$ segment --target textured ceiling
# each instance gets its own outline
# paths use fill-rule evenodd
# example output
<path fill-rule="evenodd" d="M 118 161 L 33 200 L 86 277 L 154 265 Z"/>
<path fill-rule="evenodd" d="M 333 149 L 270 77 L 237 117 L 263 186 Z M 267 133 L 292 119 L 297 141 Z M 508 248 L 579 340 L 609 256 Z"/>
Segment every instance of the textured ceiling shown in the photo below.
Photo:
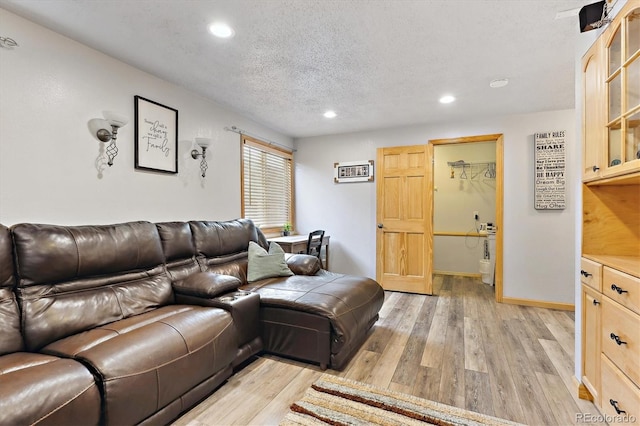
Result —
<path fill-rule="evenodd" d="M 187 88 L 289 136 L 302 137 L 406 125 L 460 120 L 472 117 L 574 108 L 575 42 L 580 35 L 577 16 L 555 20 L 556 12 L 577 9 L 596 0 L 227 0 L 213 1 L 179 0 L 0 0 L 0 6 L 150 73 Z M 235 37 L 226 41 L 213 38 L 206 29 L 213 20 L 226 20 L 236 31 Z M 509 77 L 509 86 L 491 90 L 490 80 Z M 442 105 L 437 101 L 445 92 L 458 97 L 454 104 Z M 339 114 L 336 119 L 326 119 L 321 114 L 330 108 Z"/>

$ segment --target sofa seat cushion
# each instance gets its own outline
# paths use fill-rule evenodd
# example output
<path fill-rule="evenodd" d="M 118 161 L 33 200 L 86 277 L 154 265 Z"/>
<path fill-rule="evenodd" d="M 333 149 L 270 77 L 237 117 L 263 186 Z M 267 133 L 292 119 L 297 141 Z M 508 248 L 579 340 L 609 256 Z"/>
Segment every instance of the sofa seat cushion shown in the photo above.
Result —
<path fill-rule="evenodd" d="M 0 357 L 0 424 L 70 424 L 97 425 L 100 420 L 101 403 L 99 390 L 90 371 L 77 361 L 39 354 L 22 352 L 14 352 Z"/>
<path fill-rule="evenodd" d="M 384 300 L 384 292 L 381 286 L 375 281 L 365 277 L 352 276 L 323 271 L 313 276 L 298 276 L 270 278 L 245 285 L 241 289 L 260 293 L 262 306 L 288 309 L 315 314 L 326 317 L 331 323 L 332 332 L 331 353 L 337 353 L 347 344 L 358 338 L 370 328 L 373 319 L 376 318 Z"/>
<path fill-rule="evenodd" d="M 171 403 L 203 381 L 229 366 L 234 359 L 237 350 L 236 333 L 230 314 L 219 308 L 179 305 L 170 305 L 142 314 L 108 324 L 56 341 L 43 348 L 43 352 L 56 355 L 71 357 L 90 365 L 99 379 L 105 401 L 104 408 L 105 424 L 135 424 Z"/>

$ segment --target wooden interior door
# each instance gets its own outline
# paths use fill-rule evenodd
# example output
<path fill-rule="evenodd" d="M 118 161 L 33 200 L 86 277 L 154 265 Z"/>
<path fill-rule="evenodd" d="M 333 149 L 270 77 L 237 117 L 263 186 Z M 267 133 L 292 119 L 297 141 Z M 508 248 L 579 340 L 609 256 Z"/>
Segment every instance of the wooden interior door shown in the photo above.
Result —
<path fill-rule="evenodd" d="M 431 162 L 428 158 L 427 145 L 379 148 L 377 152 L 377 222 L 376 253 L 377 257 L 376 278 L 385 290 L 391 290 L 425 294 L 432 294 L 432 205 L 430 194 L 432 195 Z"/>

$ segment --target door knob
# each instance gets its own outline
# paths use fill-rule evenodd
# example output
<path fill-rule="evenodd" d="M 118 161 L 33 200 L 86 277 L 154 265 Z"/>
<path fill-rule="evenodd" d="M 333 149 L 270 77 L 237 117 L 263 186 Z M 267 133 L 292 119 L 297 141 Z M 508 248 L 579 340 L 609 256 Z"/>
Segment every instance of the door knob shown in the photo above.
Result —
<path fill-rule="evenodd" d="M 381 223 L 377 224 L 377 227 L 380 229 L 384 228 L 383 227 L 383 225 L 384 224 Z"/>

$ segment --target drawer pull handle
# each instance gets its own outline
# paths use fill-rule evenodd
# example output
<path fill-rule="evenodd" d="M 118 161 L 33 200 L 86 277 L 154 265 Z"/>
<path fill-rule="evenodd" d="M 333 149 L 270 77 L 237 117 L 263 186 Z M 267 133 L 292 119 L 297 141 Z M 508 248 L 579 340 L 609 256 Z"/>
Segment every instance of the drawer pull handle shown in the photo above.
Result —
<path fill-rule="evenodd" d="M 580 271 L 581 275 L 584 275 L 582 276 L 587 277 L 592 276 L 592 274 L 587 272 L 587 271 L 582 270 Z"/>
<path fill-rule="evenodd" d="M 594 299 L 593 298 L 593 302 L 592 302 L 594 306 L 596 306 L 600 304 L 600 302 L 598 300 Z"/>
<path fill-rule="evenodd" d="M 617 405 L 618 403 L 619 402 L 612 399 L 609 400 L 609 401 L 612 406 L 613 406 L 616 411 L 617 414 L 625 414 L 626 412 L 625 410 L 621 410 Z"/>
<path fill-rule="evenodd" d="M 597 166 L 595 164 L 592 168 L 593 172 L 595 172 L 599 170 L 600 168 Z"/>
<path fill-rule="evenodd" d="M 617 345 L 627 344 L 627 342 L 621 340 L 619 336 L 618 336 L 613 333 L 611 333 L 609 337 L 617 343 Z"/>
<path fill-rule="evenodd" d="M 615 291 L 619 294 L 628 293 L 628 291 L 624 290 L 620 287 L 615 284 L 612 284 L 611 287 L 611 289 Z"/>

